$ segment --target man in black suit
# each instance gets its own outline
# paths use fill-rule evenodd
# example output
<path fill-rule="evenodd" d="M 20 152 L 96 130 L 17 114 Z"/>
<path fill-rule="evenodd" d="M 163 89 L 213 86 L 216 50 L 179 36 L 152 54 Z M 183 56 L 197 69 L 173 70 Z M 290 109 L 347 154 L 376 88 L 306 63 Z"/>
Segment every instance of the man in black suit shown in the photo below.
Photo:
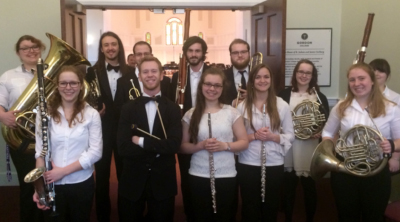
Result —
<path fill-rule="evenodd" d="M 182 135 L 182 129 L 180 111 L 179 106 L 171 101 L 161 94 L 161 90 L 160 83 L 163 77 L 161 64 L 157 58 L 148 56 L 143 59 L 139 67 L 139 78 L 143 85 L 143 95 L 136 99 L 125 104 L 122 108 L 118 129 L 118 147 L 120 155 L 123 157 L 124 166 L 122 176 L 118 188 L 118 204 L 120 221 L 144 221 L 143 215 L 147 204 L 147 213 L 146 218 L 149 221 L 173 221 L 175 197 L 177 193 L 176 171 L 175 166 L 175 155 L 178 151 L 181 143 Z M 132 129 L 133 124 L 138 128 Z"/>
<path fill-rule="evenodd" d="M 133 56 L 135 57 L 137 64 L 134 72 L 132 72 L 127 75 L 123 76 L 117 81 L 116 104 L 117 110 L 120 110 L 123 104 L 138 97 L 138 96 L 142 95 L 143 90 L 143 86 L 141 82 L 140 82 L 138 78 L 139 72 L 138 66 L 144 57 L 149 56 L 153 56 L 152 51 L 151 45 L 144 41 L 138 41 L 133 47 Z M 169 95 L 169 87 L 172 80 L 168 77 L 164 76 L 161 82 L 161 94 L 166 96 L 172 100 L 172 99 Z M 133 90 L 129 93 L 129 91 L 133 88 L 132 81 L 138 93 Z"/>
<path fill-rule="evenodd" d="M 103 104 L 99 107 L 102 120 L 103 152 L 101 160 L 95 163 L 96 179 L 96 187 L 95 194 L 97 221 L 110 221 L 110 215 L 111 207 L 109 193 L 109 186 L 110 170 L 112 153 L 114 150 L 114 156 L 117 173 L 118 179 L 122 171 L 122 162 L 117 150 L 116 134 L 118 122 L 116 118 L 115 100 L 115 96 L 117 85 L 117 79 L 123 76 L 134 72 L 134 69 L 126 65 L 123 45 L 119 37 L 114 32 L 106 32 L 102 34 L 99 43 L 98 60 L 94 66 L 89 68 L 85 78 L 90 82 L 97 76 L 101 93 L 101 98 L 99 98 Z"/>
<path fill-rule="evenodd" d="M 230 43 L 229 49 L 231 60 L 232 65 L 229 69 L 225 70 L 226 79 L 228 84 L 228 87 L 224 96 L 224 103 L 228 104 L 232 104 L 232 106 L 236 107 L 236 102 L 238 91 L 240 91 L 240 95 L 238 103 L 240 103 L 245 98 L 246 94 L 246 87 L 249 75 L 250 49 L 249 44 L 245 41 L 241 39 L 235 39 Z"/>
<path fill-rule="evenodd" d="M 195 106 L 196 97 L 198 84 L 200 79 L 201 74 L 209 67 L 204 62 L 206 58 L 207 49 L 207 45 L 204 40 L 196 36 L 192 36 L 187 39 L 184 44 L 182 48 L 184 54 L 189 64 L 187 71 L 187 79 L 184 97 L 183 110 L 183 114 L 191 108 Z M 191 154 L 178 154 L 178 158 L 181 176 L 181 186 L 183 199 L 184 209 L 186 216 L 187 221 L 193 221 L 193 208 L 191 204 L 189 189 L 189 180 L 188 182 L 189 175 L 188 171 L 190 167 Z M 176 92 L 179 73 L 174 73 L 171 84 L 170 91 L 170 95 L 173 95 L 175 99 Z"/>

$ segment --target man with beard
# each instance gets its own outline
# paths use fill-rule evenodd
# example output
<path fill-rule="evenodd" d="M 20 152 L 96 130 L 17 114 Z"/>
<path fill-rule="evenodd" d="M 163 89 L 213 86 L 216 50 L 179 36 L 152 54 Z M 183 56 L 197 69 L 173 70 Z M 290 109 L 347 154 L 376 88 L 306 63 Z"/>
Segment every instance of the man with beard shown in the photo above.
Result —
<path fill-rule="evenodd" d="M 163 70 L 160 62 L 156 57 L 146 56 L 139 65 L 139 78 L 143 85 L 143 95 L 136 99 L 125 104 L 122 108 L 118 129 L 118 148 L 124 162 L 124 167 L 122 175 L 118 188 L 118 197 L 119 221 L 161 221 L 172 222 L 174 217 L 174 210 L 175 196 L 177 193 L 177 187 L 175 162 L 175 155 L 178 151 L 181 143 L 182 135 L 182 126 L 179 106 L 171 101 L 161 94 L 160 83 L 163 78 Z M 147 214 L 145 218 L 143 217 L 146 207 L 147 202 Z M 138 128 L 132 129 L 133 124 Z"/>
<path fill-rule="evenodd" d="M 117 82 L 117 87 L 116 98 L 115 102 L 117 110 L 120 110 L 123 105 L 130 100 L 132 100 L 142 95 L 143 91 L 143 85 L 141 81 L 139 81 L 139 66 L 141 62 L 144 58 L 149 56 L 153 56 L 151 45 L 144 41 L 138 41 L 133 47 L 133 56 L 135 57 L 136 63 L 135 72 L 132 72 L 126 75 L 121 77 Z M 173 99 L 169 95 L 169 88 L 171 81 L 170 77 L 163 76 L 161 83 L 161 94 L 166 97 L 173 101 Z M 132 81 L 137 91 L 137 93 L 134 92 L 132 84 Z"/>
<path fill-rule="evenodd" d="M 228 87 L 225 94 L 224 103 L 228 104 L 232 104 L 235 108 L 237 106 L 236 102 L 238 91 L 240 91 L 240 97 L 238 103 L 242 102 L 246 95 L 246 85 L 248 80 L 249 72 L 250 52 L 250 48 L 249 44 L 245 41 L 241 39 L 234 39 L 231 43 L 229 47 L 230 56 L 232 65 L 229 69 L 225 70 L 226 79 L 228 83 Z"/>
<path fill-rule="evenodd" d="M 126 65 L 124 49 L 121 39 L 114 32 L 106 32 L 102 34 L 99 43 L 98 60 L 94 66 L 89 68 L 85 77 L 88 82 L 92 82 L 96 75 L 100 86 L 102 107 L 99 106 L 102 123 L 103 149 L 102 158 L 95 164 L 96 186 L 95 194 L 97 221 L 110 221 L 110 215 L 111 207 L 109 193 L 109 187 L 110 169 L 112 153 L 114 150 L 114 157 L 118 180 L 122 171 L 122 162 L 120 157 L 118 154 L 116 136 L 118 121 L 115 106 L 117 86 L 117 80 L 122 76 L 134 73 L 134 69 Z"/>
<path fill-rule="evenodd" d="M 192 36 L 187 39 L 184 44 L 182 48 L 184 54 L 189 64 L 187 68 L 187 81 L 184 95 L 183 114 L 191 108 L 195 106 L 198 83 L 199 83 L 201 74 L 209 67 L 204 62 L 206 58 L 207 49 L 207 45 L 204 40 L 197 36 Z M 190 222 L 194 220 L 193 215 L 193 208 L 191 205 L 189 183 L 189 172 L 191 156 L 190 154 L 178 154 L 178 158 L 181 176 L 181 186 L 183 201 L 184 209 L 186 216 L 186 221 Z M 176 94 L 177 85 L 179 73 L 174 73 L 173 78 L 172 76 L 171 90 L 170 94 L 175 96 Z"/>

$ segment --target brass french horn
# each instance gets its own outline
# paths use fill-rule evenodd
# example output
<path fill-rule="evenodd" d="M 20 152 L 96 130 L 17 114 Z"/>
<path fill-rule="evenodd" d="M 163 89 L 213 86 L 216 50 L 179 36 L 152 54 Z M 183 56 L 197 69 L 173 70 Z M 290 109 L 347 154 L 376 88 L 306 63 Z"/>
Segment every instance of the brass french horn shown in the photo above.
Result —
<path fill-rule="evenodd" d="M 34 152 L 35 146 L 35 121 L 38 103 L 37 86 L 38 88 L 36 73 L 35 76 L 18 99 L 9 110 L 11 111 L 20 110 L 16 117 L 17 128 L 14 129 L 7 127 L 3 124 L 1 126 L 2 135 L 8 145 L 13 149 L 17 149 L 24 152 Z M 69 65 L 90 65 L 89 61 L 72 47 L 62 40 L 51 34 L 46 33 L 47 37 L 50 39 L 51 45 L 49 52 L 44 63 L 47 64 L 47 68 L 44 72 L 46 95 L 48 99 L 56 88 L 56 84 L 53 81 L 56 75 L 62 66 Z M 90 87 L 86 81 L 85 84 L 85 95 L 87 95 Z M 22 148 L 21 144 L 26 145 Z"/>
<path fill-rule="evenodd" d="M 383 157 L 381 149 L 379 145 L 383 138 L 380 132 L 368 126 L 362 125 L 356 125 L 349 130 L 339 139 L 338 138 L 336 148 L 331 140 L 324 140 L 319 144 L 313 154 L 311 162 L 310 171 L 312 178 L 317 179 L 321 178 L 329 171 L 339 172 L 366 177 L 375 175 L 381 171 L 387 163 L 388 159 Z M 340 157 L 336 157 L 334 150 Z"/>

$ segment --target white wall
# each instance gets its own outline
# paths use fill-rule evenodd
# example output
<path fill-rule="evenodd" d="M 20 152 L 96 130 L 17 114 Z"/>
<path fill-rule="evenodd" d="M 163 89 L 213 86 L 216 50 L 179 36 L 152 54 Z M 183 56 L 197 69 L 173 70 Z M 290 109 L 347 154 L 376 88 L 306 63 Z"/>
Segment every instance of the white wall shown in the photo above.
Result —
<path fill-rule="evenodd" d="M 47 48 L 50 48 L 49 41 L 45 34 L 47 32 L 51 33 L 61 38 L 61 26 L 60 3 L 59 1 L 38 0 L 33 1 L 29 0 L 20 0 L 16 1 L 10 1 L 2 2 L 0 9 L 0 14 L 2 19 L 0 19 L 0 28 L 1 32 L 0 39 L 0 74 L 5 72 L 5 71 L 16 67 L 21 64 L 14 50 L 15 44 L 22 35 L 29 34 L 41 39 L 46 44 Z M 3 138 L 0 136 L 0 186 L 9 186 L 18 184 L 18 180 L 14 166 L 12 166 L 12 174 L 13 178 L 11 182 L 9 183 L 6 178 L 5 149 L 5 144 Z M 45 58 L 47 54 L 47 49 L 41 57 Z"/>
<path fill-rule="evenodd" d="M 103 19 L 103 11 L 99 10 L 86 10 L 87 20 L 87 58 L 90 62 L 93 66 L 94 65 L 98 58 L 98 46 L 100 37 L 103 32 L 103 28 L 104 24 Z"/>

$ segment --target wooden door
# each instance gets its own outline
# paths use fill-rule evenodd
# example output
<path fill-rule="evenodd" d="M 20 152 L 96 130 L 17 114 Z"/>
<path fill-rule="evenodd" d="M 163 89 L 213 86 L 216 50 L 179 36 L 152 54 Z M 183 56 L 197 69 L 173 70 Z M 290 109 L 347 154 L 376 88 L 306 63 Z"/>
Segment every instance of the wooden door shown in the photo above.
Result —
<path fill-rule="evenodd" d="M 60 0 L 61 10 L 61 18 L 62 36 L 61 38 L 69 44 L 79 52 L 87 58 L 86 37 L 86 9 L 75 0 Z"/>
<path fill-rule="evenodd" d="M 283 90 L 285 86 L 285 59 L 286 37 L 286 0 L 269 0 L 252 7 L 252 46 L 251 50 L 253 53 L 260 52 L 263 54 L 263 63 L 268 65 L 271 69 L 275 78 L 275 88 L 277 92 Z"/>

